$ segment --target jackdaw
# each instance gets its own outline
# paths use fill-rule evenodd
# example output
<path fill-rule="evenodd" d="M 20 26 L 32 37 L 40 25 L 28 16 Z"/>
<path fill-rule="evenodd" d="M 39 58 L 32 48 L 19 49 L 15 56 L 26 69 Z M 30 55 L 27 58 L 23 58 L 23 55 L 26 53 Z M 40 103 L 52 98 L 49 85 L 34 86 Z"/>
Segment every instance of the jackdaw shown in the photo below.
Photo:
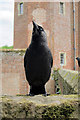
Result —
<path fill-rule="evenodd" d="M 43 28 L 35 23 L 36 22 L 32 21 L 33 23 L 33 29 L 31 42 L 29 46 L 26 51 L 24 58 L 24 66 L 25 70 L 26 78 L 30 86 L 30 91 L 29 95 L 35 95 L 42 94 L 46 95 L 45 87 L 45 83 L 49 80 L 51 72 L 51 68 L 53 64 L 53 60 L 51 52 L 49 48 L 48 47 L 47 41 L 47 37 L 45 32 Z"/>
<path fill-rule="evenodd" d="M 80 58 L 79 57 L 75 58 L 77 59 L 79 67 L 80 67 Z"/>

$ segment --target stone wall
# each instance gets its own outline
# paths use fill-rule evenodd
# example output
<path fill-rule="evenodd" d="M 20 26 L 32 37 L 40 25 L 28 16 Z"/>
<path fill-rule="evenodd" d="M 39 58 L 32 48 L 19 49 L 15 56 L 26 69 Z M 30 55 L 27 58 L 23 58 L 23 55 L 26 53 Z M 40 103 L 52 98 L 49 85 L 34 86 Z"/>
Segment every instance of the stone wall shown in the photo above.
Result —
<path fill-rule="evenodd" d="M 60 87 L 62 95 L 63 94 L 74 94 L 78 93 L 79 89 L 78 90 L 79 86 L 79 82 L 78 71 L 68 70 L 64 69 L 60 69 L 58 70 L 54 70 L 53 77 L 54 75 L 55 82 L 55 86 L 57 83 L 59 88 Z"/>
<path fill-rule="evenodd" d="M 28 93 L 29 93 L 29 85 L 27 81 L 25 76 L 24 65 L 24 58 L 25 50 L 3 50 L 1 51 L 0 52 L 1 65 L 0 69 L 2 69 L 0 75 L 0 94 L 7 95 L 15 95 L 20 94 L 24 95 Z M 54 92 L 54 81 L 51 79 L 46 85 L 46 89 L 48 93 L 53 94 Z"/>
<path fill-rule="evenodd" d="M 0 52 L 2 54 L 1 58 L 2 56 L 2 75 L 1 73 L 2 77 L 2 94 L 5 95 L 11 95 L 22 94 L 26 94 L 28 91 L 28 86 L 25 76 L 23 62 L 24 52 L 26 51 L 22 50 L 2 50 L 4 51 Z"/>
<path fill-rule="evenodd" d="M 0 120 L 5 120 L 7 119 L 14 120 L 18 119 L 23 120 L 21 119 L 25 120 L 29 120 L 30 118 L 38 120 L 40 119 L 43 120 L 80 120 L 79 118 L 80 118 L 78 109 L 79 103 L 78 96 L 76 95 L 57 95 L 49 96 L 45 97 L 40 95 L 38 95 L 33 97 L 23 96 L 13 96 L 15 97 L 9 96 L 4 96 L 0 97 L 0 106 L 2 105 L 2 107 L 0 107 L 0 114 L 0 118 L 3 118 Z M 70 119 L 71 118 L 73 119 Z"/>
<path fill-rule="evenodd" d="M 1 62 L 0 67 L 1 65 L 0 70 L 1 68 L 0 75 L 0 94 L 7 95 L 15 95 L 20 94 L 24 95 L 28 93 L 29 93 L 29 85 L 27 81 L 25 76 L 24 65 L 24 56 L 25 50 L 2 50 L 4 51 L 0 51 L 0 64 Z M 61 94 L 69 94 L 78 93 L 78 88 L 80 89 L 78 82 L 79 82 L 78 77 L 78 72 L 76 71 L 68 70 L 64 69 L 56 70 L 54 70 L 54 72 L 52 68 L 52 72 L 50 79 L 46 84 L 46 89 L 47 93 L 53 94 L 57 92 L 56 91 L 55 85 L 57 85 L 57 87 L 60 87 Z"/>

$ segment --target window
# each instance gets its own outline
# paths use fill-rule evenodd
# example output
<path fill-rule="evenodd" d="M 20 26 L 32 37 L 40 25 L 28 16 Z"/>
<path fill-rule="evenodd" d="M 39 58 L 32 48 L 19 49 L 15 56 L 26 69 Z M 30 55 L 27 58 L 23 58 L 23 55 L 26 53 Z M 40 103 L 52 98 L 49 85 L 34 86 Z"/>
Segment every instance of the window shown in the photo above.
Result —
<path fill-rule="evenodd" d="M 62 2 L 60 2 L 60 14 L 64 14 L 64 3 Z"/>
<path fill-rule="evenodd" d="M 18 8 L 18 15 L 22 15 L 23 13 L 23 3 L 19 3 Z"/>
<path fill-rule="evenodd" d="M 23 3 L 20 3 L 20 14 L 23 14 Z"/>
<path fill-rule="evenodd" d="M 60 64 L 64 64 L 64 54 L 61 53 L 60 56 Z"/>
<path fill-rule="evenodd" d="M 66 54 L 64 53 L 60 53 L 60 65 L 62 66 L 66 65 Z"/>

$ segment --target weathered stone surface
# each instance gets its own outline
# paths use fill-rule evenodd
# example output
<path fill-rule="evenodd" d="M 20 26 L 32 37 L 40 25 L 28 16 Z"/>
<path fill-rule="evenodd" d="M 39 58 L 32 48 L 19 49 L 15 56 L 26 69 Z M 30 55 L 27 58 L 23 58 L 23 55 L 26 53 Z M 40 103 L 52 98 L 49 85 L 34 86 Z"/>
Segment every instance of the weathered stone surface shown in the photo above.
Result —
<path fill-rule="evenodd" d="M 37 119 L 40 118 L 48 120 L 47 119 L 61 120 L 59 119 L 64 120 L 67 118 L 69 119 L 67 120 L 69 120 L 70 116 L 72 118 L 78 118 L 78 101 L 79 103 L 78 96 L 76 95 L 52 95 L 45 97 L 41 95 L 36 95 L 38 96 L 29 97 L 31 96 L 4 96 L 0 97 L 0 114 L 2 118 L 2 119 L 6 119 L 9 118 L 15 120 L 17 118 L 22 118 L 20 119 L 24 118 L 26 120 L 28 118 L 35 118 Z"/>
<path fill-rule="evenodd" d="M 58 70 L 54 70 L 54 74 L 52 75 L 54 75 L 54 79 L 59 81 L 56 81 L 59 83 L 61 90 L 62 88 L 62 93 L 65 94 L 71 94 L 78 93 L 79 89 L 79 76 L 78 71 L 69 70 L 65 69 L 60 69 Z"/>

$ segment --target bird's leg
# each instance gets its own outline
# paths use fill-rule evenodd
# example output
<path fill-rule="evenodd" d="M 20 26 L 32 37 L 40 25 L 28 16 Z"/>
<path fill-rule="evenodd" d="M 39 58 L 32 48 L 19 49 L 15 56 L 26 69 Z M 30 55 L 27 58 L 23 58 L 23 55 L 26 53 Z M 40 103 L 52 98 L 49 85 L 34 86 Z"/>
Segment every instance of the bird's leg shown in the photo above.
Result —
<path fill-rule="evenodd" d="M 42 95 L 46 97 L 47 95 L 46 91 L 45 90 L 45 94 Z"/>
<path fill-rule="evenodd" d="M 34 96 L 34 94 L 29 93 L 29 96 Z"/>
<path fill-rule="evenodd" d="M 34 96 L 34 93 L 32 91 L 32 86 L 30 86 L 30 90 L 29 94 L 25 95 L 28 96 Z"/>
<path fill-rule="evenodd" d="M 45 86 L 36 86 L 38 87 L 34 86 L 30 86 L 30 90 L 29 94 L 26 95 L 28 96 L 32 96 L 41 94 L 46 97 L 47 96 L 51 94 L 47 94 L 45 88 Z"/>
<path fill-rule="evenodd" d="M 49 93 L 48 95 L 45 89 L 45 85 L 44 87 L 43 85 L 44 93 L 41 94 L 46 97 L 46 96 L 50 95 Z"/>
<path fill-rule="evenodd" d="M 51 95 L 46 93 L 42 95 L 45 96 L 45 97 Z"/>
<path fill-rule="evenodd" d="M 39 85 L 41 86 L 31 86 L 30 89 L 30 95 L 35 95 L 42 94 L 46 94 L 45 87 L 44 85 Z"/>
<path fill-rule="evenodd" d="M 35 95 L 32 90 L 32 86 L 30 86 L 30 89 L 29 96 L 34 96 Z"/>
<path fill-rule="evenodd" d="M 27 94 L 25 95 L 27 96 L 34 96 L 34 94 L 29 94 L 31 93 Z"/>

